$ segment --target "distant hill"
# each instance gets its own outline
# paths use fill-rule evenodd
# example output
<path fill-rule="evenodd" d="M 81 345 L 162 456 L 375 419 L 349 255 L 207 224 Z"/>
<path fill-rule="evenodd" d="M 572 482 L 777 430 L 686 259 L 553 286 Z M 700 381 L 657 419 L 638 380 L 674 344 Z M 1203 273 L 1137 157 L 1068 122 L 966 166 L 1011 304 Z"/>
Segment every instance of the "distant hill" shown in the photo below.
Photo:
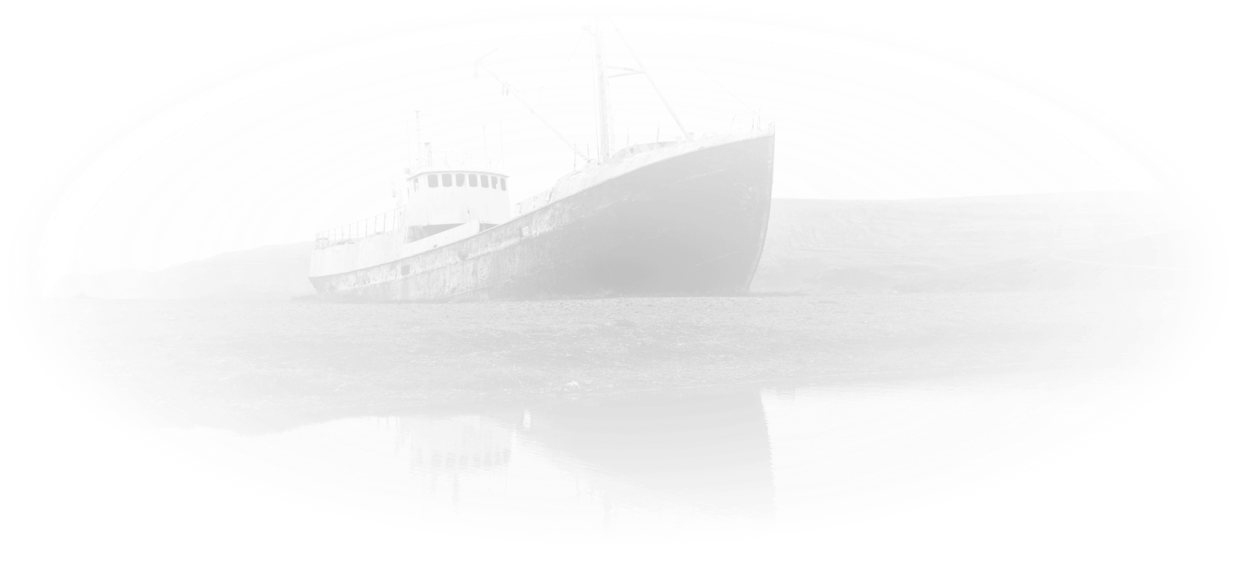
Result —
<path fill-rule="evenodd" d="M 764 254 L 751 290 L 767 292 L 976 291 L 1159 287 L 1172 285 L 1179 234 L 1161 195 L 1141 193 L 1082 193 L 908 200 L 777 200 L 772 208 Z"/>
<path fill-rule="evenodd" d="M 1196 225 L 1163 233 L 1148 235 L 1097 248 L 1065 251 L 1021 257 L 978 266 L 940 272 L 929 278 L 902 283 L 891 287 L 891 291 L 906 293 L 937 292 L 1056 291 L 1144 290 L 1200 291 L 1212 272 L 1201 270 L 1211 266 L 1203 264 L 1207 241 Z M 1150 267 L 1127 267 L 1127 265 L 1169 267 L 1188 271 L 1154 269 Z"/>
<path fill-rule="evenodd" d="M 1074 289 L 1134 289 L 1168 287 L 1176 283 L 1177 226 L 1168 218 L 1161 195 L 1138 193 L 1083 193 L 906 200 L 774 200 L 761 266 L 751 288 L 755 292 L 1016 291 Z M 188 299 L 282 299 L 315 293 L 307 278 L 311 241 L 232 252 L 154 272 L 128 270 L 61 280 L 56 294 L 69 297 Z"/>
<path fill-rule="evenodd" d="M 233 299 L 268 299 L 268 301 L 286 301 L 286 300 L 304 293 L 294 293 L 287 291 L 224 291 L 215 293 L 205 294 L 205 296 L 197 297 L 197 299 L 228 299 L 228 301 L 233 301 Z"/>
<path fill-rule="evenodd" d="M 1189 227 L 1127 240 L 1095 249 L 1084 249 L 1067 251 L 1061 255 L 1074 260 L 1083 260 L 1108 264 L 1131 264 L 1139 266 L 1182 267 L 1188 270 L 1203 270 L 1207 243 L 1197 224 Z"/>
<path fill-rule="evenodd" d="M 155 298 L 193 298 L 208 297 L 231 298 L 284 298 L 316 292 L 307 278 L 312 241 L 281 245 L 267 246 L 249 250 L 222 254 L 203 260 L 191 262 L 157 272 L 154 293 Z"/>
<path fill-rule="evenodd" d="M 59 297 L 68 297 L 83 292 L 99 297 L 106 297 L 120 299 L 148 297 L 156 290 L 155 272 L 125 268 L 127 269 L 109 271 L 90 275 L 90 273 L 70 273 L 70 275 L 60 276 L 48 294 Z"/>
<path fill-rule="evenodd" d="M 225 253 L 202 260 L 185 263 L 152 273 L 132 270 L 105 273 L 97 276 L 67 277 L 59 283 L 56 291 L 58 295 L 71 297 L 181 299 L 215 298 L 222 299 L 287 299 L 294 296 L 311 294 L 315 292 L 307 277 L 312 242 L 265 246 L 248 250 Z"/>

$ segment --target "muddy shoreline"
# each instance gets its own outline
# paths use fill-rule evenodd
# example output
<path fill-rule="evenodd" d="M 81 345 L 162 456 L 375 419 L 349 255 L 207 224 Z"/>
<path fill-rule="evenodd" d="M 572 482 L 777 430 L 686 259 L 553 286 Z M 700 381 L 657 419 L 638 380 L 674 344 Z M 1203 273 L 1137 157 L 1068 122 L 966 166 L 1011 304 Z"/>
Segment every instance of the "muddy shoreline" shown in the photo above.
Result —
<path fill-rule="evenodd" d="M 642 298 L 437 304 L 346 304 L 305 301 L 138 301 L 78 300 L 49 303 L 41 315 L 65 375 L 153 421 L 175 425 L 240 426 L 253 421 L 279 425 L 340 417 L 467 409 L 469 405 L 545 403 L 641 392 L 695 392 L 736 387 L 786 388 L 852 379 L 870 381 L 1132 363 L 1148 351 L 1176 307 L 1177 295 L 1171 291 L 1097 292 L 1053 292 L 789 295 L 730 297 Z"/>

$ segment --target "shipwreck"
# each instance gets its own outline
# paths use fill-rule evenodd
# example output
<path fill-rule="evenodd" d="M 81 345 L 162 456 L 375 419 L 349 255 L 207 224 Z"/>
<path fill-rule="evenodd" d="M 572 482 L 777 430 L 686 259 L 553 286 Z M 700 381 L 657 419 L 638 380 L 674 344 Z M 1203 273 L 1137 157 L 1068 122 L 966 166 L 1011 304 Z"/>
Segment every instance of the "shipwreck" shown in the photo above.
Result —
<path fill-rule="evenodd" d="M 595 40 L 598 118 L 598 154 L 588 156 L 588 164 L 532 197 L 511 206 L 506 175 L 490 168 L 440 165 L 421 147 L 420 161 L 396 191 L 397 207 L 389 212 L 317 234 L 308 276 L 320 295 L 328 298 L 389 301 L 579 297 L 634 295 L 734 294 L 748 291 L 762 253 L 771 202 L 775 125 L 755 122 L 744 132 L 697 136 L 687 133 L 678 140 L 637 144 L 613 150 L 606 96 L 608 78 L 599 26 L 592 29 Z"/>

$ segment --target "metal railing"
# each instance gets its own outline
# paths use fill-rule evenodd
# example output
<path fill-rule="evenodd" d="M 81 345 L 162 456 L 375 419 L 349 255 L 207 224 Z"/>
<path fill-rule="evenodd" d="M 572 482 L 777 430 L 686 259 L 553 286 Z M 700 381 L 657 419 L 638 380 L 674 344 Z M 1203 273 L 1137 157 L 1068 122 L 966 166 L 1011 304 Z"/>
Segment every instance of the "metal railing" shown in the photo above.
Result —
<path fill-rule="evenodd" d="M 400 223 L 406 206 L 338 227 L 318 232 L 315 238 L 315 248 L 319 249 L 335 245 L 352 243 L 369 237 L 394 231 Z"/>

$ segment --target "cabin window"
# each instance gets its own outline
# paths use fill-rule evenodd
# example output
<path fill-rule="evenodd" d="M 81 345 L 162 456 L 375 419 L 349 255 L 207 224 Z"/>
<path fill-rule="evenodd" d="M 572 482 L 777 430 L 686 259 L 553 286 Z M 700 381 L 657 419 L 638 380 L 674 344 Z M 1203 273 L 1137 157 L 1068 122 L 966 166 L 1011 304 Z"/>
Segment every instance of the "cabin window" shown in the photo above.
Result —
<path fill-rule="evenodd" d="M 465 175 L 461 173 L 459 173 L 455 175 L 456 184 L 461 187 L 462 186 L 464 186 L 465 179 Z"/>
<path fill-rule="evenodd" d="M 506 191 L 506 182 L 505 178 L 500 178 L 500 187 L 501 191 Z"/>
<path fill-rule="evenodd" d="M 481 175 L 480 177 L 480 181 L 481 187 L 486 188 L 490 187 L 489 186 L 489 177 L 486 175 Z"/>
<path fill-rule="evenodd" d="M 453 181 L 453 176 L 449 174 L 443 174 L 442 176 L 443 186 L 447 187 L 451 187 L 453 184 L 452 179 Z"/>
<path fill-rule="evenodd" d="M 478 185 L 477 174 L 468 174 L 468 185 L 471 187 L 477 187 Z"/>
<path fill-rule="evenodd" d="M 429 175 L 427 180 L 427 184 L 429 188 L 433 188 L 438 187 L 438 179 L 437 175 L 433 174 L 434 175 Z"/>

